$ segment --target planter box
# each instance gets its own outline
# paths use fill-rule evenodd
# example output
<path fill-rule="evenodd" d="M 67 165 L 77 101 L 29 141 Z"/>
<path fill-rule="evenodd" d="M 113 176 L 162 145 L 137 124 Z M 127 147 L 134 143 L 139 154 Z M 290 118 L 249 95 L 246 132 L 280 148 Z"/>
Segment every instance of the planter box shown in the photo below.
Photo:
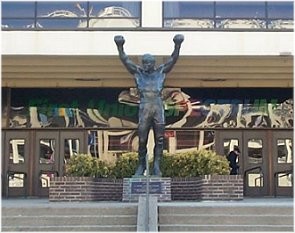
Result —
<path fill-rule="evenodd" d="M 204 175 L 199 177 L 179 178 L 172 178 L 171 185 L 172 200 L 243 200 L 243 179 L 241 175 Z"/>
<path fill-rule="evenodd" d="M 243 200 L 243 179 L 241 175 L 205 175 L 200 177 L 178 178 L 171 178 L 171 197 L 172 201 L 187 200 Z M 58 201 L 122 201 L 123 195 L 123 179 L 96 178 L 86 177 L 55 177 L 50 180 L 49 197 L 49 201 L 57 202 Z"/>
<path fill-rule="evenodd" d="M 122 201 L 123 184 L 123 180 L 121 179 L 95 178 L 87 177 L 55 177 L 50 180 L 49 197 L 49 201 Z"/>

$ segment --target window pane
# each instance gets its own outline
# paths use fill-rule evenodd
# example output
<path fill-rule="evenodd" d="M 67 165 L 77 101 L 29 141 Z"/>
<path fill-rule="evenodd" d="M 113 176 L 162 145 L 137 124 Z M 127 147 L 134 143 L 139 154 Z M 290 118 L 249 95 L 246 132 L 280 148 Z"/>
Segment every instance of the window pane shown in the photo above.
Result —
<path fill-rule="evenodd" d="M 100 27 L 119 27 L 123 28 L 134 27 L 139 27 L 140 25 L 139 20 L 137 19 L 118 18 L 96 18 L 94 19 L 90 19 L 89 22 L 89 27 L 91 28 L 95 28 L 95 27 L 99 28 Z M 84 22 L 79 25 L 79 27 L 85 27 L 86 23 Z"/>
<path fill-rule="evenodd" d="M 46 163 L 46 164 L 50 163 L 54 163 L 55 144 L 55 139 L 41 139 L 39 143 L 40 153 L 39 157 L 40 159 L 40 163 Z"/>
<path fill-rule="evenodd" d="M 94 27 L 140 27 L 140 21 L 139 19 L 140 15 L 140 6 L 139 2 L 90 2 L 90 16 L 91 18 L 89 22 L 89 27 L 93 28 Z"/>
<path fill-rule="evenodd" d="M 278 176 L 278 186 L 281 187 L 292 187 L 292 183 L 293 175 L 291 174 L 283 173 L 279 173 Z"/>
<path fill-rule="evenodd" d="M 248 19 L 250 20 L 244 19 L 227 19 L 223 20 L 217 20 L 216 23 L 216 27 L 219 28 L 223 28 L 228 29 L 226 28 L 235 29 L 233 28 L 240 29 L 261 29 L 266 28 L 266 21 L 257 19 Z"/>
<path fill-rule="evenodd" d="M 1 24 L 2 29 L 17 29 L 34 28 L 34 20 L 32 19 L 3 19 Z"/>
<path fill-rule="evenodd" d="M 216 2 L 216 17 L 219 18 L 261 18 L 265 17 L 265 3 L 263 2 Z"/>
<path fill-rule="evenodd" d="M 40 184 L 42 188 L 49 188 L 50 186 L 50 178 L 52 178 L 56 175 L 54 173 L 49 171 L 50 172 L 44 173 L 42 173 L 40 177 Z"/>
<path fill-rule="evenodd" d="M 248 158 L 249 163 L 255 163 L 253 164 L 262 163 L 262 159 L 263 157 L 262 152 L 263 144 L 261 139 L 250 139 L 248 142 Z"/>
<path fill-rule="evenodd" d="M 34 17 L 35 13 L 34 8 L 34 2 L 3 2 L 1 3 L 2 7 L 2 18 L 9 17 L 17 18 L 30 17 Z"/>
<path fill-rule="evenodd" d="M 289 29 L 293 30 L 294 24 L 293 20 L 285 20 L 279 19 L 277 20 L 269 20 L 268 27 L 270 29 Z"/>
<path fill-rule="evenodd" d="M 25 150 L 24 152 L 25 146 L 25 140 L 23 139 L 11 139 L 10 142 L 10 152 L 9 163 L 17 164 L 22 163 L 24 163 L 25 155 Z"/>
<path fill-rule="evenodd" d="M 140 17 L 140 2 L 117 2 L 105 1 L 107 2 L 101 1 L 103 2 L 89 2 L 90 6 L 89 5 L 90 11 L 90 17 L 111 17 L 109 16 L 116 17 Z"/>
<path fill-rule="evenodd" d="M 277 142 L 277 156 L 278 154 L 277 162 L 280 163 L 292 163 L 293 157 L 292 159 L 293 155 L 292 140 L 290 139 L 278 139 Z"/>
<path fill-rule="evenodd" d="M 86 25 L 86 24 L 83 26 L 80 25 L 80 20 L 78 19 L 38 19 L 38 26 L 39 28 L 54 29 L 69 29 L 81 27 L 85 27 Z"/>
<path fill-rule="evenodd" d="M 164 17 L 167 18 L 212 18 L 214 15 L 214 11 L 213 6 L 214 8 L 214 3 L 212 2 L 164 2 Z"/>
<path fill-rule="evenodd" d="M 269 2 L 267 3 L 268 17 L 271 18 L 288 19 L 293 19 L 293 2 Z"/>
<path fill-rule="evenodd" d="M 66 160 L 71 158 L 73 155 L 77 155 L 79 153 L 80 149 L 80 143 L 79 139 L 65 139 L 64 144 L 65 142 L 64 151 L 64 157 Z"/>
<path fill-rule="evenodd" d="M 2 113 L 1 118 L 2 126 L 3 128 L 8 127 L 7 121 L 8 119 L 8 100 L 7 102 L 8 98 L 8 88 L 2 87 L 2 91 L 1 98 L 2 96 L 1 104 L 2 102 L 1 113 Z"/>
<path fill-rule="evenodd" d="M 233 152 L 234 146 L 238 146 L 239 148 L 239 140 L 237 139 L 224 139 L 223 146 L 224 144 L 224 155 L 227 156 L 232 150 Z"/>
<path fill-rule="evenodd" d="M 262 174 L 254 173 L 249 173 L 248 176 L 248 186 L 251 187 L 263 187 L 263 176 Z"/>
<path fill-rule="evenodd" d="M 108 153 L 109 151 L 114 152 L 123 152 L 132 151 L 132 144 L 134 137 L 134 131 L 132 130 L 126 130 L 122 131 L 104 131 L 103 134 L 104 141 L 108 141 Z"/>
<path fill-rule="evenodd" d="M 203 149 L 213 149 L 214 143 L 214 132 L 212 131 L 205 131 L 199 130 L 201 131 L 176 131 L 176 135 L 174 143 L 175 144 L 175 152 L 184 152 L 186 151 L 198 149 L 198 150 Z M 169 149 L 171 150 L 173 145 L 171 145 L 169 140 Z M 170 151 L 170 152 L 174 151 L 174 150 Z"/>
<path fill-rule="evenodd" d="M 65 18 L 74 17 L 86 17 L 87 15 L 87 3 L 85 2 L 39 2 L 41 1 L 37 2 L 37 17 L 61 17 Z"/>
<path fill-rule="evenodd" d="M 90 154 L 94 157 L 95 157 L 99 158 L 101 155 L 101 153 L 103 153 L 101 144 L 103 143 L 102 140 L 102 131 L 95 131 L 89 130 L 88 133 L 88 154 Z"/>
<path fill-rule="evenodd" d="M 24 187 L 24 179 L 25 175 L 20 173 L 13 173 L 15 174 L 10 174 L 9 177 L 9 182 L 8 186 L 11 187 Z"/>

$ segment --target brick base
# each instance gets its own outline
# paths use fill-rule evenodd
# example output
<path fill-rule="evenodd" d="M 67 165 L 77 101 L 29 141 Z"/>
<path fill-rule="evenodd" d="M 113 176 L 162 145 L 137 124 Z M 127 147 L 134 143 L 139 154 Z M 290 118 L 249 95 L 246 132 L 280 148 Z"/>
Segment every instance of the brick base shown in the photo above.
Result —
<path fill-rule="evenodd" d="M 172 178 L 171 186 L 172 200 L 243 200 L 243 179 L 241 175 L 205 175 L 200 177 L 178 178 Z"/>
<path fill-rule="evenodd" d="M 55 177 L 50 181 L 49 196 L 49 201 L 122 201 L 123 184 L 122 179 L 93 178 L 89 177 Z"/>
<path fill-rule="evenodd" d="M 171 178 L 171 195 L 171 200 L 175 201 L 182 200 L 239 200 L 243 199 L 243 179 L 241 175 L 205 175 L 199 177 L 177 178 Z M 123 179 L 94 178 L 88 177 L 55 177 L 50 181 L 49 196 L 49 201 L 57 202 L 58 201 L 123 201 Z M 163 179 L 170 179 L 170 178 L 160 178 Z"/>

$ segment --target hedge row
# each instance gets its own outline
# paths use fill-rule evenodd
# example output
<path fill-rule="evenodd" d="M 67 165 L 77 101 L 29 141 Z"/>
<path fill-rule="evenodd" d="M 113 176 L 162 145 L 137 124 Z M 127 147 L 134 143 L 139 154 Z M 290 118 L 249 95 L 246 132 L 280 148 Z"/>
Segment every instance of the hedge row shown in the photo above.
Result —
<path fill-rule="evenodd" d="M 172 154 L 164 154 L 161 161 L 161 169 L 163 177 L 193 177 L 201 175 L 217 174 L 222 175 L 229 174 L 229 167 L 227 159 L 223 156 L 217 155 L 214 151 L 208 150 L 197 150 L 189 152 Z M 66 176 L 83 176 L 98 177 L 119 178 L 132 177 L 135 172 L 138 160 L 138 156 L 136 152 L 131 152 L 124 154 L 118 158 L 115 164 L 109 164 L 106 162 L 87 154 L 81 154 L 73 156 L 69 159 L 66 165 Z M 150 172 L 152 169 L 152 161 L 149 161 L 150 167 Z"/>

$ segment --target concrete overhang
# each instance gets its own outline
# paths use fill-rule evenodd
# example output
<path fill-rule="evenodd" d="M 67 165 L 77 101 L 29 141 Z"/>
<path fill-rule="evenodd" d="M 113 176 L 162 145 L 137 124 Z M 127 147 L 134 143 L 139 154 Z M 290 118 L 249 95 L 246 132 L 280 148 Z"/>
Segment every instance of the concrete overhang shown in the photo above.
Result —
<path fill-rule="evenodd" d="M 92 31 L 88 32 L 42 31 L 38 32 L 10 31 L 3 31 L 2 36 L 2 87 L 9 87 L 130 87 L 135 85 L 132 77 L 123 66 L 119 60 L 117 50 L 113 40 L 114 35 L 122 34 L 126 38 L 125 50 L 135 63 L 140 64 L 142 54 L 149 52 L 156 56 L 157 64 L 164 63 L 173 51 L 173 36 L 177 33 L 184 34 L 185 40 L 181 49 L 180 58 L 172 71 L 167 76 L 166 86 L 179 87 L 293 87 L 293 32 L 210 32 L 166 31 L 141 32 L 135 31 Z"/>

